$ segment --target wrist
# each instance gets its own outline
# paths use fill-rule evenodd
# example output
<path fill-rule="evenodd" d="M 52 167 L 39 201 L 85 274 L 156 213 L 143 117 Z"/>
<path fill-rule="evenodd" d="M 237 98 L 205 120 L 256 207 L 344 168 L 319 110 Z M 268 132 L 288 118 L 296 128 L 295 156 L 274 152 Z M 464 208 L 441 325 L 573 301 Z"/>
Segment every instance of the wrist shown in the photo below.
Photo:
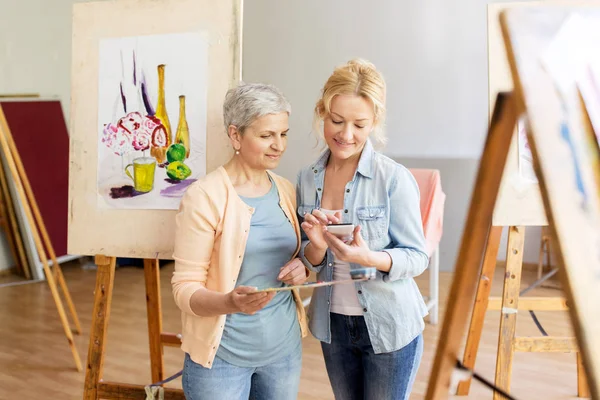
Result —
<path fill-rule="evenodd" d="M 233 299 L 234 292 L 232 291 L 230 292 L 225 294 L 224 297 L 224 307 L 226 311 L 225 314 L 230 314 L 238 312 L 237 307 Z"/>
<path fill-rule="evenodd" d="M 376 256 L 374 251 L 370 250 L 368 250 L 364 255 L 362 260 L 361 260 L 360 264 L 366 267 L 374 267 L 376 263 Z"/>
<path fill-rule="evenodd" d="M 382 272 L 389 272 L 391 268 L 392 264 L 392 259 L 390 255 L 387 251 L 370 251 L 368 255 L 368 262 L 367 266 L 373 267 Z"/>
<path fill-rule="evenodd" d="M 326 245 L 322 246 L 315 245 L 313 242 L 309 242 L 307 246 L 308 248 L 310 245 L 310 251 L 314 251 L 314 252 L 319 254 L 324 253 L 322 254 L 326 253 L 327 247 Z"/>
<path fill-rule="evenodd" d="M 317 266 L 321 264 L 326 256 L 327 247 L 322 248 L 316 247 L 311 241 L 305 248 L 304 254 L 305 258 L 314 266 Z"/>

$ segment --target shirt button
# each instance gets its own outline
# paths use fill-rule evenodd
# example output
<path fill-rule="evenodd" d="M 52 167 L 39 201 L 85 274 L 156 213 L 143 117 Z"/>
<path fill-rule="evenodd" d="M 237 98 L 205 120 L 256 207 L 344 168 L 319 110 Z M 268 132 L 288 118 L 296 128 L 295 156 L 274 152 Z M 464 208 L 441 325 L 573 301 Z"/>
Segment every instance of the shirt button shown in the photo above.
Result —
<path fill-rule="evenodd" d="M 348 210 L 346 209 L 345 208 L 344 213 L 348 213 Z"/>
<path fill-rule="evenodd" d="M 349 193 L 350 191 L 350 189 L 346 189 L 346 193 Z"/>
<path fill-rule="evenodd" d="M 319 172 L 318 171 L 316 168 L 314 171 L 315 174 Z"/>
<path fill-rule="evenodd" d="M 360 290 L 359 289 L 358 294 L 362 294 L 362 291 Z"/>
<path fill-rule="evenodd" d="M 321 191 L 321 188 L 317 188 L 318 191 Z"/>
<path fill-rule="evenodd" d="M 367 308 L 363 308 L 363 311 L 366 312 L 367 312 Z"/>
<path fill-rule="evenodd" d="M 328 266 L 332 266 L 332 263 L 328 263 Z"/>

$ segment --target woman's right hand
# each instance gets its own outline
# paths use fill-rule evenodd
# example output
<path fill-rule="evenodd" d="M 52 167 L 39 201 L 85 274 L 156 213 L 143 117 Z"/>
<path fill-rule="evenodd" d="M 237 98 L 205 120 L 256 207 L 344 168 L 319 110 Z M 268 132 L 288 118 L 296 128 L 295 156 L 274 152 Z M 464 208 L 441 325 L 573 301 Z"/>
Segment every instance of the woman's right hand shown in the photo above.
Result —
<path fill-rule="evenodd" d="M 302 228 L 306 234 L 312 246 L 320 250 L 326 250 L 328 246 L 324 238 L 323 231 L 326 226 L 332 223 L 340 223 L 341 215 L 338 211 L 333 215 L 328 215 L 317 209 L 313 209 L 312 213 L 304 215 L 304 220 L 301 225 Z"/>
<path fill-rule="evenodd" d="M 247 286 L 240 286 L 228 293 L 228 300 L 235 312 L 239 312 L 252 315 L 263 308 L 272 300 L 276 293 L 277 292 L 259 292 L 255 293 L 255 288 Z"/>

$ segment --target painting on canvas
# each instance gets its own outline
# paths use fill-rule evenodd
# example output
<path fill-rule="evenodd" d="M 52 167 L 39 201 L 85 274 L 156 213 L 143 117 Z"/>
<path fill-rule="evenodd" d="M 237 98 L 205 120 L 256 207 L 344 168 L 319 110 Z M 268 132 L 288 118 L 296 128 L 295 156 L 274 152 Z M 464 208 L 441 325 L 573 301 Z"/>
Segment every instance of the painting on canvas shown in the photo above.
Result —
<path fill-rule="evenodd" d="M 97 186 L 99 206 L 103 208 L 130 209 L 177 209 L 181 198 L 187 187 L 206 172 L 206 137 L 208 45 L 201 33 L 184 33 L 102 39 L 99 48 L 99 77 Z"/>

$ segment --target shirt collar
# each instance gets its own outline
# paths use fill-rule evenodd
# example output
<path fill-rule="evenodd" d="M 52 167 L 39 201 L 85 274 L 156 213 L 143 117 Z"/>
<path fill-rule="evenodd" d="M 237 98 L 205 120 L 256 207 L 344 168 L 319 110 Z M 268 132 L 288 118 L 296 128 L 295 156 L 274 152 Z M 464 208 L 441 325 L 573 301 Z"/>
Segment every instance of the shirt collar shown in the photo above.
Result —
<path fill-rule="evenodd" d="M 357 171 L 359 173 L 365 177 L 370 178 L 372 177 L 373 164 L 375 151 L 371 142 L 370 139 L 367 139 L 359 160 Z M 326 149 L 319 157 L 318 159 L 312 166 L 313 172 L 318 173 L 324 171 L 330 154 L 330 150 Z"/>

